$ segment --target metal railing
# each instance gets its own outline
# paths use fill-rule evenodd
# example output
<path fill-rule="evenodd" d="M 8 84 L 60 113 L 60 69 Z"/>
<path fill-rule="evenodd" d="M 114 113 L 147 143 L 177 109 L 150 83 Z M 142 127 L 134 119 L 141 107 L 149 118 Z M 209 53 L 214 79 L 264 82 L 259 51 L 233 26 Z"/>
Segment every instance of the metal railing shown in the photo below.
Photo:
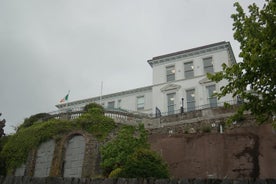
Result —
<path fill-rule="evenodd" d="M 185 108 L 185 107 L 182 109 L 176 109 L 173 111 L 162 112 L 158 113 L 150 114 L 150 117 L 158 117 L 158 115 L 161 116 L 166 116 L 178 114 L 190 112 L 206 109 L 210 109 L 214 108 L 223 107 L 227 104 L 231 106 L 237 105 L 241 103 L 236 100 L 230 100 L 232 101 L 217 102 L 219 103 L 210 104 L 206 104 L 198 106 L 191 107 L 189 108 Z"/>
<path fill-rule="evenodd" d="M 155 113 L 148 114 L 135 111 L 131 111 L 123 109 L 117 108 L 105 108 L 105 116 L 106 116 L 118 121 L 120 120 L 125 121 L 135 118 L 137 119 L 148 118 L 154 118 L 162 116 L 168 116 L 178 114 L 191 112 L 205 109 L 209 109 L 221 107 L 225 106 L 225 104 L 232 106 L 240 104 L 239 102 L 235 100 L 231 100 L 231 101 L 220 102 L 213 104 L 208 104 L 186 108 L 175 109 L 174 111 L 167 112 L 163 112 Z M 76 108 L 69 108 L 51 112 L 49 113 L 50 115 L 48 119 L 52 118 L 61 119 L 61 118 L 68 119 L 75 119 L 81 116 L 84 112 L 83 108 L 79 107 L 74 107 Z"/>

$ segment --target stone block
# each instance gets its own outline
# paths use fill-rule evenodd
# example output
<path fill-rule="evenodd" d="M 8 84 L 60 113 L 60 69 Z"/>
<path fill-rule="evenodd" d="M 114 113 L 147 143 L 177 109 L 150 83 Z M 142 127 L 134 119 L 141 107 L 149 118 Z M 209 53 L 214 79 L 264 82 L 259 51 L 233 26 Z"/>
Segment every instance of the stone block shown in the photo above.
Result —
<path fill-rule="evenodd" d="M 276 179 L 266 179 L 266 183 L 269 184 L 276 184 Z"/>
<path fill-rule="evenodd" d="M 223 179 L 221 183 L 222 184 L 232 184 L 232 180 L 228 179 Z"/>
<path fill-rule="evenodd" d="M 31 178 L 32 177 L 28 178 L 29 177 L 26 178 L 25 176 L 24 183 L 25 184 L 46 184 L 46 178 L 37 177 Z"/>
<path fill-rule="evenodd" d="M 69 184 L 72 182 L 68 183 L 64 182 L 63 178 L 59 177 L 46 177 L 45 180 L 47 184 Z"/>
<path fill-rule="evenodd" d="M 248 182 L 248 181 L 243 179 L 239 179 L 237 180 L 233 180 L 233 184 L 247 184 Z"/>
<path fill-rule="evenodd" d="M 104 179 L 92 179 L 89 184 L 102 184 L 102 183 Z"/>
<path fill-rule="evenodd" d="M 13 184 L 15 179 L 15 177 L 13 176 L 6 176 L 5 180 L 4 180 L 3 184 Z"/>
<path fill-rule="evenodd" d="M 155 184 L 167 184 L 171 181 L 168 179 L 157 179 L 155 182 Z"/>
<path fill-rule="evenodd" d="M 189 179 L 181 179 L 177 182 L 180 184 L 190 184 L 188 180 Z"/>

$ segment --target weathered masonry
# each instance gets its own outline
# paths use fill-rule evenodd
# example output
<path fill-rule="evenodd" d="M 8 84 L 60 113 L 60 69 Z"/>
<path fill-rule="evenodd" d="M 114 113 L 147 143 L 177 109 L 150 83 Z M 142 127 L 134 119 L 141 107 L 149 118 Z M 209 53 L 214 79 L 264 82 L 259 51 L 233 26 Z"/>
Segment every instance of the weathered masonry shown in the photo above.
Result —
<path fill-rule="evenodd" d="M 41 144 L 38 149 L 30 152 L 27 162 L 20 167 L 16 169 L 14 175 L 17 176 L 23 176 L 46 177 L 50 176 L 69 177 L 76 177 L 80 178 L 85 177 L 91 177 L 95 176 L 99 174 L 99 142 L 91 135 L 85 132 L 80 131 L 76 131 L 66 135 L 60 140 L 56 142 L 54 140 L 50 140 Z"/>
<path fill-rule="evenodd" d="M 191 112 L 187 114 L 182 114 L 174 115 L 153 119 L 153 124 L 156 120 L 159 125 L 154 127 L 148 126 L 150 144 L 152 149 L 159 153 L 168 164 L 170 173 L 173 178 L 216 178 L 220 179 L 227 178 L 231 179 L 244 178 L 276 178 L 276 132 L 270 124 L 259 126 L 254 125 L 254 120 L 248 116 L 244 121 L 236 122 L 228 128 L 224 124 L 226 116 L 231 114 L 225 110 L 217 108 L 208 110 L 209 116 L 205 116 L 200 118 L 200 114 L 207 113 L 204 111 Z M 29 157 L 26 163 L 15 171 L 14 176 L 57 177 L 66 177 L 83 178 L 99 176 L 101 174 L 99 165 L 100 159 L 99 147 L 103 144 L 99 142 L 91 135 L 82 131 L 75 131 L 66 135 L 57 141 L 50 140 L 40 145 L 38 149 L 30 152 Z M 149 121 L 144 123 L 150 123 Z"/>
<path fill-rule="evenodd" d="M 242 183 L 250 184 L 254 184 L 258 183 L 263 184 L 272 184 L 276 183 L 276 179 L 267 179 L 259 180 L 243 179 L 234 180 L 226 179 L 221 180 L 219 179 L 170 179 L 172 180 L 166 179 L 151 179 L 153 178 L 146 179 L 138 178 L 140 179 L 135 178 L 129 179 L 122 178 L 116 179 L 100 179 L 78 178 L 72 178 L 50 177 L 43 178 L 21 177 L 11 177 L 9 176 L 5 178 L 1 176 L 0 177 L 0 184 L 19 184 L 17 183 L 26 184 L 32 184 L 30 183 L 37 184 L 73 184 L 96 184 L 94 183 L 101 184 L 207 184 L 216 183 L 221 184 L 219 183 L 226 184 L 244 184 Z"/>

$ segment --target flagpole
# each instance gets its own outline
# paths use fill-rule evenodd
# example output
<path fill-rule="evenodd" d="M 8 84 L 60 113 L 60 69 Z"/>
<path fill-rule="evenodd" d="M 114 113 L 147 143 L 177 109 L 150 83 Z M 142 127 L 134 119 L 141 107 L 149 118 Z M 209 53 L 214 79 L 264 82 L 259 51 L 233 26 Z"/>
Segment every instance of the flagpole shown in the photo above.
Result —
<path fill-rule="evenodd" d="M 100 105 L 102 105 L 102 100 L 103 86 L 103 81 L 101 81 L 101 85 L 100 96 Z"/>
<path fill-rule="evenodd" d="M 69 101 L 68 103 L 69 99 L 70 90 L 68 90 L 68 94 L 65 96 L 67 96 L 66 103 L 66 111 L 68 111 L 68 105 Z"/>

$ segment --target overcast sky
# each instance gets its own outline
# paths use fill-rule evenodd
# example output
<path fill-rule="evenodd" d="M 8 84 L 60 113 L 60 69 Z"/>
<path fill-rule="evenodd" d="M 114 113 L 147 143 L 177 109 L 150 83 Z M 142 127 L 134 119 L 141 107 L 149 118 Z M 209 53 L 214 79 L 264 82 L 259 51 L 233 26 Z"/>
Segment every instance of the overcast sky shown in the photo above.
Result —
<path fill-rule="evenodd" d="M 2 112 L 0 119 L 6 118 L 5 133 L 13 133 L 13 126 L 17 126 L 23 122 L 26 117 L 42 112 L 48 112 L 56 110 L 55 105 L 71 90 L 69 101 L 73 101 L 100 95 L 101 81 L 104 81 L 103 94 L 111 93 L 151 85 L 152 81 L 152 71 L 146 60 L 156 56 L 222 41 L 230 41 L 238 62 L 239 44 L 233 38 L 231 14 L 235 12 L 232 0 L 101 0 L 0 0 L 0 113 Z M 252 2 L 262 5 L 265 1 L 261 0 L 256 1 L 242 0 L 241 5 L 245 8 Z"/>

